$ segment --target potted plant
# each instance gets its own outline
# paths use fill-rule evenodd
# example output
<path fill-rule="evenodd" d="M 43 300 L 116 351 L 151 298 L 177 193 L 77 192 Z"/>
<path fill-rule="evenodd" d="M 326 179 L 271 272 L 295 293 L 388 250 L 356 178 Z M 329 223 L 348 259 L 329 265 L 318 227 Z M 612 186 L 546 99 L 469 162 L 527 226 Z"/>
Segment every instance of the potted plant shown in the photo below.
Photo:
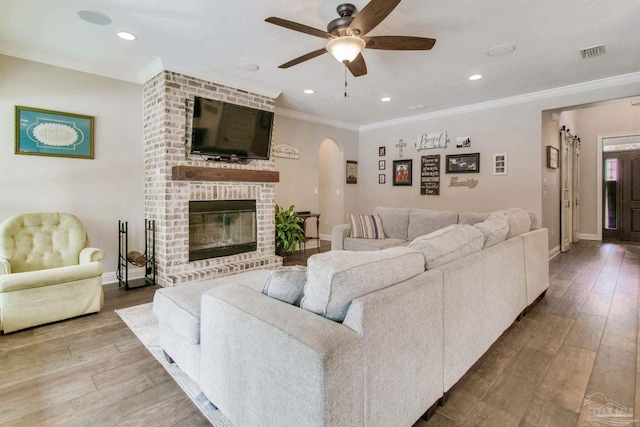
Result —
<path fill-rule="evenodd" d="M 296 251 L 297 243 L 305 239 L 304 231 L 302 227 L 302 220 L 296 216 L 294 209 L 294 205 L 292 205 L 286 210 L 278 205 L 275 205 L 275 224 L 276 252 L 278 255 L 285 256 Z"/>

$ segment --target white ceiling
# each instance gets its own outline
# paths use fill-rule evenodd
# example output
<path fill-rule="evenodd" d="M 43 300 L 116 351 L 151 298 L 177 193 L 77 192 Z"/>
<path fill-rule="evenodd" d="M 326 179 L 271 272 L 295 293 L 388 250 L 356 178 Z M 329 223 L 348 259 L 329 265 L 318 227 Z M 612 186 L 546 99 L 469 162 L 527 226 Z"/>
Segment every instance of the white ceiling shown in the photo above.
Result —
<path fill-rule="evenodd" d="M 340 1 L 296 0 L 0 0 L 0 53 L 106 76 L 141 83 L 161 64 L 167 69 L 263 93 L 281 93 L 276 102 L 277 107 L 353 126 L 359 126 L 607 78 L 640 71 L 640 0 L 604 0 L 404 0 L 370 35 L 404 35 L 436 38 L 437 42 L 431 51 L 394 51 L 364 50 L 369 74 L 356 78 L 348 75 L 348 98 L 344 98 L 344 67 L 328 53 L 288 69 L 277 69 L 278 65 L 324 46 L 322 39 L 265 23 L 264 18 L 275 16 L 324 30 L 328 22 L 338 16 L 335 10 Z M 99 11 L 110 16 L 113 22 L 108 27 L 90 24 L 76 17 L 79 10 Z M 578 50 L 600 44 L 606 44 L 606 55 L 583 60 Z M 486 50 L 504 43 L 516 45 L 515 51 L 505 56 L 489 57 Z M 139 36 L 133 43 L 120 40 L 114 33 L 125 29 Z M 237 63 L 259 64 L 259 72 L 238 70 Z M 475 73 L 485 75 L 480 81 L 470 81 L 466 78 Z M 405 107 L 423 104 L 425 109 L 410 111 Z M 368 0 L 352 0 L 359 10 Z M 305 88 L 315 89 L 315 95 L 304 95 Z M 391 96 L 392 102 L 380 103 L 382 96 Z"/>

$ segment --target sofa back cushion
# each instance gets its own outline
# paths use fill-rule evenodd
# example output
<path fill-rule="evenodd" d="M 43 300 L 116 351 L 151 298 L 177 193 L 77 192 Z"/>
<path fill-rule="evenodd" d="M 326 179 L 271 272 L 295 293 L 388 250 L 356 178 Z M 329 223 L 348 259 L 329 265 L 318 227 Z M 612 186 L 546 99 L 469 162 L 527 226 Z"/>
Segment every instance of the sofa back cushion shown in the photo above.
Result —
<path fill-rule="evenodd" d="M 464 224 L 454 224 L 427 235 L 416 238 L 409 246 L 420 251 L 424 256 L 426 269 L 432 269 L 481 250 L 484 244 L 484 236 L 482 232 L 470 225 Z"/>
<path fill-rule="evenodd" d="M 382 224 L 379 216 L 375 215 L 348 215 L 347 217 L 350 228 L 350 237 L 353 238 L 378 239 L 385 239 L 385 236 Z"/>
<path fill-rule="evenodd" d="M 482 232 L 484 236 L 484 243 L 483 248 L 488 248 L 505 240 L 509 230 L 509 226 L 505 217 L 496 215 L 490 219 L 474 224 L 473 226 Z"/>
<path fill-rule="evenodd" d="M 461 212 L 458 216 L 458 223 L 461 224 L 475 225 L 476 224 L 485 221 L 491 213 L 485 212 L 487 213 L 467 212 Z"/>
<path fill-rule="evenodd" d="M 361 296 L 403 281 L 424 272 L 424 258 L 417 250 L 404 247 L 396 247 L 383 250 L 366 252 L 338 251 L 332 251 L 313 255 L 308 260 L 307 280 L 301 304 L 302 308 L 321 315 L 335 321 L 342 322 L 352 301 Z"/>
<path fill-rule="evenodd" d="M 273 298 L 295 305 L 299 305 L 303 295 L 304 287 L 306 283 L 307 266 L 282 266 L 275 269 L 269 274 L 263 289 L 263 293 Z"/>
<path fill-rule="evenodd" d="M 407 240 L 408 236 L 409 221 L 411 210 L 411 208 L 378 207 L 374 209 L 374 214 L 380 217 L 385 236 L 390 238 L 394 238 Z"/>
<path fill-rule="evenodd" d="M 517 236 L 530 231 L 531 227 L 531 218 L 527 211 L 521 208 L 511 208 L 505 210 L 497 211 L 491 214 L 489 218 L 500 216 L 504 217 L 507 221 L 509 225 L 509 231 L 507 235 L 507 239 Z"/>
<path fill-rule="evenodd" d="M 441 229 L 458 222 L 458 213 L 449 211 L 441 211 L 417 209 L 413 209 L 410 214 L 408 233 L 408 240 L 413 240 L 418 237 L 429 234 L 437 230 Z"/>

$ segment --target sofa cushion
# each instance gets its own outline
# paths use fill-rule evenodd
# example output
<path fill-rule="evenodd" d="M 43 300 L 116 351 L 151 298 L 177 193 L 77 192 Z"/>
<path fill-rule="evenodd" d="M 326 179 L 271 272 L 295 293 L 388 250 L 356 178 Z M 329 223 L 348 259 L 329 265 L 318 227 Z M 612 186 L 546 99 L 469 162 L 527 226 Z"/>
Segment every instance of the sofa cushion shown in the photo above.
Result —
<path fill-rule="evenodd" d="M 387 238 L 394 238 L 407 240 L 410 214 L 412 209 L 408 208 L 378 207 L 374 209 L 374 214 L 379 216 L 381 220 L 384 233 Z"/>
<path fill-rule="evenodd" d="M 306 280 L 307 266 L 282 266 L 273 270 L 267 279 L 263 289 L 263 293 L 273 298 L 295 305 L 299 305 L 302 297 Z"/>
<path fill-rule="evenodd" d="M 343 250 L 358 251 L 362 251 L 381 250 L 383 249 L 397 246 L 407 242 L 406 240 L 402 239 L 387 238 L 383 239 L 372 239 L 350 238 L 349 237 L 344 239 L 343 246 Z"/>
<path fill-rule="evenodd" d="M 419 237 L 412 242 L 409 247 L 419 250 L 424 256 L 426 269 L 431 269 L 450 262 L 481 250 L 484 243 L 484 236 L 482 232 L 470 225 L 464 224 L 454 224 L 434 232 L 428 235 Z"/>
<path fill-rule="evenodd" d="M 463 224 L 474 225 L 478 223 L 486 220 L 491 213 L 461 212 L 458 216 L 458 223 Z"/>
<path fill-rule="evenodd" d="M 380 239 L 384 239 L 385 237 L 379 216 L 375 215 L 348 215 L 347 218 L 351 228 L 350 235 L 351 238 Z"/>
<path fill-rule="evenodd" d="M 491 214 L 489 218 L 496 216 L 504 216 L 509 224 L 509 231 L 507 235 L 507 239 L 524 233 L 530 231 L 531 225 L 531 218 L 525 210 L 521 208 L 512 208 L 504 210 L 498 211 Z"/>
<path fill-rule="evenodd" d="M 426 235 L 443 228 L 458 222 L 458 213 L 449 211 L 441 211 L 417 209 L 413 209 L 410 214 L 408 233 L 408 240 L 410 241 L 420 236 Z"/>
<path fill-rule="evenodd" d="M 163 288 L 156 291 L 153 303 L 153 311 L 160 321 L 169 326 L 192 344 L 198 344 L 200 340 L 200 319 L 201 297 L 205 291 L 224 284 L 237 283 L 252 288 L 257 291 L 261 291 L 267 278 L 272 270 L 252 270 L 228 276 L 196 282 L 174 287 Z"/>
<path fill-rule="evenodd" d="M 509 230 L 509 226 L 506 218 L 499 216 L 495 216 L 490 219 L 474 224 L 473 226 L 482 232 L 484 236 L 484 243 L 483 248 L 488 248 L 505 240 Z"/>
<path fill-rule="evenodd" d="M 402 247 L 396 247 L 380 251 L 359 252 L 347 251 L 332 251 L 314 255 L 308 259 L 308 269 L 307 280 L 301 305 L 303 309 L 319 314 L 331 320 L 342 322 L 352 301 L 356 298 L 369 293 L 392 285 L 417 275 L 424 271 L 424 259 L 420 253 L 414 249 Z"/>

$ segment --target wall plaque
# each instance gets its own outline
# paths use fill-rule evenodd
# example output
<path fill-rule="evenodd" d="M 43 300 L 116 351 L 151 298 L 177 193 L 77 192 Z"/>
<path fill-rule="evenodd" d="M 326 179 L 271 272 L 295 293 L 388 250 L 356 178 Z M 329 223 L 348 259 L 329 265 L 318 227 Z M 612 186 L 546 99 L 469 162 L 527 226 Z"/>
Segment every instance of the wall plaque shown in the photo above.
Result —
<path fill-rule="evenodd" d="M 296 147 L 286 144 L 278 144 L 273 147 L 272 151 L 272 155 L 275 157 L 294 159 L 299 159 L 300 155 L 300 149 Z"/>
<path fill-rule="evenodd" d="M 416 136 L 418 137 L 415 146 L 416 150 L 419 151 L 427 149 L 446 148 L 448 140 L 446 131 L 441 132 L 427 133 Z"/>
<path fill-rule="evenodd" d="M 435 155 L 421 156 L 421 172 L 420 195 L 439 195 L 440 183 L 440 154 Z"/>

